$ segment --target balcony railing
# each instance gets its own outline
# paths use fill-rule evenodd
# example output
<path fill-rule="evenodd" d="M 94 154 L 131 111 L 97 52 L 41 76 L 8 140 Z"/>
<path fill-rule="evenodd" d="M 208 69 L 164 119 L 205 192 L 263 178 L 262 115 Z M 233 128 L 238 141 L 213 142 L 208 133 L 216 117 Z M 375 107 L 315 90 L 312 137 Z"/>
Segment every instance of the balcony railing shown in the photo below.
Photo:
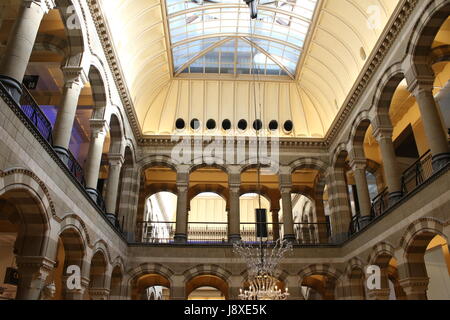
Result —
<path fill-rule="evenodd" d="M 430 150 L 421 157 L 402 174 L 402 190 L 403 196 L 407 194 L 419 186 L 433 175 L 432 155 Z"/>
<path fill-rule="evenodd" d="M 20 99 L 20 107 L 23 112 L 27 117 L 34 125 L 45 140 L 52 146 L 52 127 L 51 123 L 47 118 L 26 87 L 22 85 L 22 95 Z M 2 84 L 2 89 L 6 91 L 6 90 Z"/>
<path fill-rule="evenodd" d="M 385 188 L 381 193 L 374 198 L 372 202 L 371 215 L 371 219 L 375 219 L 383 215 L 384 212 L 388 209 L 389 205 L 389 195 L 388 188 Z"/>

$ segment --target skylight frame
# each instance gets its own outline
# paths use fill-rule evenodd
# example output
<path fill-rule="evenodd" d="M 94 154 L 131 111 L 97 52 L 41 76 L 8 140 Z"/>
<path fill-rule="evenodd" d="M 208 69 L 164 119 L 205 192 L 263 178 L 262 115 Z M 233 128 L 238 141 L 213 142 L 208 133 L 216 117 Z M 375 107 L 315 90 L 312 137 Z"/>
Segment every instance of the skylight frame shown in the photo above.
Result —
<path fill-rule="evenodd" d="M 259 53 L 263 52 L 267 58 L 276 63 L 280 76 L 288 75 L 291 80 L 295 79 L 303 54 L 303 50 L 312 27 L 315 14 L 321 0 L 296 0 L 295 7 L 290 1 L 274 1 L 266 5 L 267 1 L 259 7 L 259 21 L 253 21 L 253 34 L 249 34 L 249 10 L 246 4 L 241 0 L 223 0 L 219 3 L 207 4 L 201 0 L 165 0 L 171 53 L 173 57 L 173 64 L 174 76 L 178 76 L 182 73 L 186 74 L 185 70 L 180 70 L 181 65 L 185 67 L 188 60 L 180 62 L 180 45 L 189 47 L 191 43 L 199 42 L 213 38 L 222 40 L 226 38 L 234 38 L 245 41 Z M 211 50 L 207 50 L 198 58 L 204 58 L 206 54 L 221 46 L 211 46 Z M 234 61 L 234 75 L 239 76 L 236 71 L 237 61 Z M 291 11 L 283 10 L 280 6 L 289 6 Z M 267 74 L 267 66 L 262 73 Z M 265 42 L 264 46 L 260 46 L 260 42 Z M 202 74 L 199 70 L 193 73 Z M 254 58 L 257 54 L 251 53 Z M 248 17 L 240 20 L 240 17 Z M 203 73 L 207 73 L 203 67 Z"/>

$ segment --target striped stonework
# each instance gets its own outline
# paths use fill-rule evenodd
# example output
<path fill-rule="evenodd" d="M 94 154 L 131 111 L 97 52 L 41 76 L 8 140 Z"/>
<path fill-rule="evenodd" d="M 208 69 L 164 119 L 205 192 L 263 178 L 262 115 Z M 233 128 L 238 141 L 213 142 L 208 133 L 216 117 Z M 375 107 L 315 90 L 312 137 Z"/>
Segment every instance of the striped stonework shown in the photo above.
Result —
<path fill-rule="evenodd" d="M 90 265 L 90 271 L 89 294 L 92 300 L 107 300 L 109 295 L 110 283 L 110 276 L 108 270 L 109 263 L 107 257 L 109 253 L 105 252 L 106 248 L 103 243 L 97 243 L 94 252 Z"/>
<path fill-rule="evenodd" d="M 141 278 L 145 276 L 152 275 L 151 283 L 146 284 L 152 286 L 163 286 L 172 289 L 174 272 L 168 268 L 160 264 L 154 263 L 144 263 L 133 269 L 128 271 L 128 277 L 126 287 L 126 295 L 129 299 L 138 300 L 142 293 L 138 287 L 138 283 Z"/>
<path fill-rule="evenodd" d="M 88 76 L 91 87 L 92 93 L 95 109 L 93 115 L 93 119 L 104 119 L 105 111 L 107 104 L 107 90 L 105 84 L 105 78 L 99 70 L 93 65 L 91 65 Z"/>
<path fill-rule="evenodd" d="M 436 0 L 430 2 L 424 12 L 422 13 L 413 30 L 411 38 L 408 45 L 407 54 L 407 60 L 410 61 L 412 69 L 412 77 L 432 76 L 434 74 L 431 68 L 430 59 L 430 50 L 437 33 L 450 14 L 450 4 L 448 0 Z"/>
<path fill-rule="evenodd" d="M 344 273 L 344 280 L 343 282 L 345 297 L 348 300 L 365 300 L 365 278 L 364 263 L 357 257 L 353 257 L 348 263 L 346 269 Z"/>
<path fill-rule="evenodd" d="M 210 264 L 202 264 L 193 267 L 183 272 L 183 274 L 185 278 L 185 282 L 187 282 L 193 278 L 198 276 L 201 275 L 213 275 L 221 278 L 225 281 L 229 281 L 228 280 L 231 275 L 231 272 L 230 272 L 218 265 Z"/>
<path fill-rule="evenodd" d="M 198 265 L 187 270 L 183 273 L 184 277 L 185 295 L 186 299 L 188 298 L 189 294 L 199 287 L 206 286 L 214 287 L 215 288 L 222 292 L 227 300 L 229 296 L 229 289 L 231 285 L 229 280 L 231 273 L 221 267 L 217 265 Z"/>
<path fill-rule="evenodd" d="M 122 297 L 124 289 L 124 270 L 123 263 L 121 259 L 117 259 L 117 261 L 112 263 L 112 267 L 111 269 L 112 271 L 110 277 L 111 278 L 110 293 L 109 299 L 112 300 L 122 300 L 123 297 Z"/>
<path fill-rule="evenodd" d="M 371 124 L 371 120 L 369 118 L 368 114 L 365 110 L 364 112 L 360 113 L 356 119 L 352 128 L 350 137 L 352 148 L 351 157 L 358 159 L 364 159 L 366 158 L 364 150 L 364 143 L 365 137 L 367 130 Z"/>
<path fill-rule="evenodd" d="M 328 264 L 313 264 L 304 268 L 298 273 L 300 286 L 309 284 L 308 280 L 310 276 L 317 275 L 321 275 L 326 277 L 323 283 L 321 283 L 322 290 L 322 298 L 325 300 L 334 300 L 335 296 L 335 292 L 337 281 L 341 275 L 341 272 L 332 266 Z"/>
<path fill-rule="evenodd" d="M 68 50 L 69 50 L 67 41 L 50 34 L 38 34 L 32 51 L 45 51 L 55 53 L 60 56 L 64 58 L 68 55 Z"/>
<path fill-rule="evenodd" d="M 111 116 L 109 124 L 110 142 L 109 153 L 114 154 L 119 154 L 123 155 L 124 150 L 123 146 L 124 142 L 124 133 L 123 124 L 120 116 L 119 116 L 115 114 L 111 114 Z"/>
<path fill-rule="evenodd" d="M 435 218 L 427 217 L 425 218 L 421 218 L 409 225 L 400 241 L 401 253 L 401 257 L 398 268 L 399 274 L 401 280 L 410 279 L 428 279 L 424 258 L 425 252 L 431 240 L 438 235 L 449 241 L 444 233 L 444 223 Z"/>

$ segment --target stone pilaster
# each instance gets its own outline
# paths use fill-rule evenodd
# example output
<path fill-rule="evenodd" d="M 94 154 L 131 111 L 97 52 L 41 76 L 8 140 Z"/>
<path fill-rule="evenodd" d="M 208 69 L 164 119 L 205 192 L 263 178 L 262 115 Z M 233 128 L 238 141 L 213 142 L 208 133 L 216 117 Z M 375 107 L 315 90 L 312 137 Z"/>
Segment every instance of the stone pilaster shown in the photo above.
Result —
<path fill-rule="evenodd" d="M 229 242 L 235 242 L 241 240 L 240 229 L 240 198 L 239 200 L 240 192 L 240 173 L 239 168 L 231 167 L 230 169 L 231 171 L 229 177 L 229 194 L 230 208 L 228 218 L 228 238 Z"/>
<path fill-rule="evenodd" d="M 427 300 L 427 293 L 429 281 L 429 278 L 415 277 L 411 277 L 409 278 L 401 279 L 399 282 L 405 293 L 407 297 L 407 300 Z"/>
<path fill-rule="evenodd" d="M 120 154 L 108 154 L 109 168 L 109 177 L 108 175 L 105 203 L 107 215 L 110 220 L 115 225 L 117 221 L 117 215 L 116 208 L 118 191 L 120 180 L 120 175 L 122 166 L 124 162 L 124 157 Z"/>
<path fill-rule="evenodd" d="M 294 231 L 294 225 L 292 207 L 292 201 L 291 197 L 292 185 L 290 168 L 280 167 L 280 177 L 279 175 L 280 182 L 280 188 L 282 204 L 283 212 L 283 227 L 284 239 L 291 241 L 295 241 L 296 239 Z"/>
<path fill-rule="evenodd" d="M 42 289 L 49 274 L 54 268 L 55 262 L 45 257 L 27 257 L 17 256 L 17 264 L 19 276 L 19 283 L 16 298 L 18 300 L 38 300 L 40 297 Z"/>
<path fill-rule="evenodd" d="M 188 200 L 189 174 L 189 170 L 188 166 L 183 165 L 178 168 L 177 175 L 177 200 L 176 223 L 176 230 L 174 239 L 176 243 L 186 243 L 187 241 L 188 214 L 187 210 L 188 206 L 187 202 Z"/>

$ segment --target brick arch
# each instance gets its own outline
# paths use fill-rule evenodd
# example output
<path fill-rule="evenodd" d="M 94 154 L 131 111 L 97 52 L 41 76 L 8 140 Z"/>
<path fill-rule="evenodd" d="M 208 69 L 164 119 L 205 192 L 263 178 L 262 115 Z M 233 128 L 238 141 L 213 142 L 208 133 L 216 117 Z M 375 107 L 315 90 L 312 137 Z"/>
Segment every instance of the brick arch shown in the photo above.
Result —
<path fill-rule="evenodd" d="M 88 247 L 86 243 L 86 240 L 83 235 L 83 231 L 80 227 L 75 224 L 67 224 L 61 228 L 59 235 L 64 249 L 65 254 L 64 269 L 71 265 L 77 265 L 81 270 L 85 264 L 85 260 L 87 260 L 87 255 Z"/>
<path fill-rule="evenodd" d="M 335 297 L 335 289 L 338 283 L 338 280 L 341 276 L 341 272 L 332 266 L 328 264 L 312 264 L 304 268 L 298 273 L 299 279 L 299 286 L 302 286 L 303 283 L 309 279 L 309 276 L 316 275 L 321 275 L 326 277 L 326 280 L 323 284 L 322 293 L 323 298 L 327 300 L 333 300 Z"/>
<path fill-rule="evenodd" d="M 395 256 L 395 250 L 393 245 L 387 242 L 381 242 L 377 244 L 372 248 L 372 249 L 368 259 L 368 264 L 371 265 L 377 265 L 381 267 L 382 268 L 387 268 L 391 259 L 396 257 Z"/>
<path fill-rule="evenodd" d="M 214 163 L 208 164 L 209 163 L 204 163 L 203 160 L 199 159 L 203 162 L 201 163 L 196 164 L 196 160 L 198 159 L 194 159 L 193 162 L 194 164 L 189 167 L 189 174 L 190 174 L 200 169 L 205 168 L 213 168 L 218 169 L 227 174 L 229 174 L 229 171 L 227 166 L 220 164 L 220 162 L 223 162 L 223 159 L 216 158 L 212 158 L 214 161 Z"/>
<path fill-rule="evenodd" d="M 108 80 L 106 72 L 104 67 L 100 60 L 93 59 L 89 68 L 88 75 L 88 79 L 90 83 L 91 87 L 92 93 L 95 109 L 91 117 L 94 119 L 106 120 L 105 119 L 106 108 L 110 100 L 110 94 L 108 84 Z"/>
<path fill-rule="evenodd" d="M 110 300 L 118 300 L 122 298 L 122 294 L 124 286 L 124 280 L 125 276 L 124 265 L 123 261 L 121 257 L 117 257 L 113 262 L 111 266 L 111 273 L 109 276 L 111 280 L 110 285 L 109 291 L 110 293 Z"/>
<path fill-rule="evenodd" d="M 306 158 L 301 158 L 294 161 L 289 164 L 288 167 L 290 167 L 291 173 L 291 174 L 295 172 L 296 170 L 305 169 L 317 170 L 321 172 L 325 173 L 328 167 L 328 164 L 321 160 L 316 158 L 308 157 L 304 157 Z"/>
<path fill-rule="evenodd" d="M 229 279 L 232 274 L 231 272 L 218 265 L 212 264 L 201 264 L 190 268 L 184 271 L 183 274 L 185 278 L 185 282 L 189 281 L 191 279 L 196 276 L 208 274 L 217 276 L 223 279 L 224 281 L 229 282 Z"/>
<path fill-rule="evenodd" d="M 258 189 L 258 185 L 241 185 L 240 189 L 239 190 L 239 197 L 246 194 L 253 193 L 259 194 L 260 193 L 262 197 L 263 197 L 269 202 L 270 206 L 274 208 L 278 208 L 279 206 L 280 205 L 276 202 L 280 199 L 279 197 L 275 197 L 273 193 L 268 187 L 261 185 Z"/>
<path fill-rule="evenodd" d="M 349 278 L 353 276 L 355 276 L 356 275 L 352 273 L 356 270 L 358 270 L 364 272 L 364 269 L 365 265 L 361 258 L 357 257 L 354 257 L 348 261 L 346 268 L 344 272 L 344 275 Z"/>
<path fill-rule="evenodd" d="M 230 288 L 229 277 L 231 276 L 231 272 L 228 271 L 217 265 L 211 264 L 202 265 L 198 265 L 187 270 L 183 274 L 185 278 L 186 298 L 196 289 L 203 286 L 210 286 L 215 288 L 223 293 L 226 299 L 228 299 L 229 293 L 229 286 Z"/>
<path fill-rule="evenodd" d="M 107 264 L 111 264 L 111 256 L 107 243 L 102 239 L 98 239 L 92 247 L 92 257 L 97 251 L 101 251 L 105 257 L 106 259 Z"/>
<path fill-rule="evenodd" d="M 106 289 L 106 286 L 109 282 L 109 273 L 108 275 L 109 269 L 109 263 L 108 258 L 109 260 L 108 254 L 105 247 L 101 245 L 93 251 L 92 256 L 90 260 L 90 281 L 89 285 L 90 289 L 97 290 L 102 289 Z"/>
<path fill-rule="evenodd" d="M 345 166 L 345 161 L 349 153 L 348 146 L 344 143 L 342 143 L 337 146 L 333 152 L 332 166 L 335 168 L 344 168 Z"/>
<path fill-rule="evenodd" d="M 19 239 L 16 243 L 16 248 L 20 255 L 35 256 L 45 256 L 49 255 L 53 256 L 53 252 L 49 252 L 52 247 L 51 242 L 57 240 L 51 238 L 51 222 L 52 218 L 56 218 L 55 206 L 45 185 L 35 174 L 28 170 L 23 168 L 14 168 L 4 171 L 0 170 L 0 198 L 4 199 L 14 206 L 18 211 L 20 222 Z"/>
<path fill-rule="evenodd" d="M 248 158 L 240 162 L 239 165 L 241 165 L 239 174 L 240 173 L 241 174 L 251 169 L 254 169 L 258 167 L 258 163 L 260 164 L 261 168 L 267 169 L 271 169 L 273 172 L 270 173 L 275 174 L 276 174 L 281 165 L 278 161 L 274 161 L 271 157 L 267 157 L 259 158 L 255 157 L 253 158 Z M 265 159 L 262 161 L 266 161 L 268 160 L 269 164 L 262 163 L 261 159 Z"/>
<path fill-rule="evenodd" d="M 407 54 L 407 61 L 411 64 L 412 72 L 411 76 L 416 78 L 421 75 L 433 75 L 434 73 L 431 68 L 430 53 L 432 44 L 436 35 L 447 18 L 450 14 L 450 3 L 445 0 L 433 0 L 422 13 L 411 34 L 411 37 L 408 43 Z"/>
<path fill-rule="evenodd" d="M 93 247 L 91 240 L 91 237 L 87 227 L 83 220 L 76 214 L 69 214 L 65 216 L 64 217 L 60 224 L 60 230 L 59 234 L 61 234 L 65 229 L 69 228 L 73 228 L 77 230 L 80 235 L 84 245 L 83 246 L 86 250 Z"/>
<path fill-rule="evenodd" d="M 120 113 L 112 112 L 110 116 L 109 123 L 110 140 L 110 144 L 109 153 L 118 154 L 124 154 L 124 131 L 123 120 Z"/>

